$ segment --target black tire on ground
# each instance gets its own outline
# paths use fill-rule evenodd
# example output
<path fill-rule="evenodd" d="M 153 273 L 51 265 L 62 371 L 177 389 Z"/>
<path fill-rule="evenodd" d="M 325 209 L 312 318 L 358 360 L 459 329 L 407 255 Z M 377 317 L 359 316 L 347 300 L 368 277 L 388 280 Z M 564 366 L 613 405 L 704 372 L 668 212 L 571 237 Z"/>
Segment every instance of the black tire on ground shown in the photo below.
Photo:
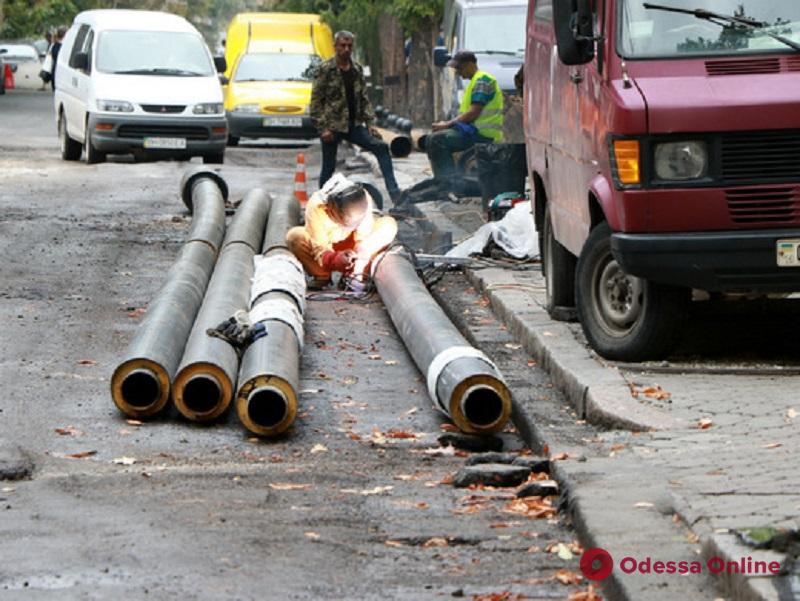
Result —
<path fill-rule="evenodd" d="M 584 332 L 590 344 L 601 355 L 610 360 L 635 361 L 662 358 L 672 350 L 680 338 L 688 312 L 690 299 L 690 289 L 662 285 L 626 274 L 613 257 L 610 243 L 611 229 L 605 221 L 593 229 L 577 262 L 576 289 L 577 312 Z"/>
<path fill-rule="evenodd" d="M 67 131 L 67 123 L 66 118 L 63 113 L 59 116 L 58 127 L 61 155 L 63 160 L 72 161 L 76 161 L 80 160 L 82 152 L 82 147 L 81 143 L 71 138 Z"/>
<path fill-rule="evenodd" d="M 227 146 L 229 146 L 233 147 L 238 146 L 240 139 L 239 137 L 231 136 L 229 134 L 227 141 Z"/>
<path fill-rule="evenodd" d="M 220 152 L 222 153 L 217 153 L 203 156 L 203 164 L 223 164 L 224 160 L 224 153 Z"/>
<path fill-rule="evenodd" d="M 86 161 L 87 164 L 96 164 L 106 162 L 106 153 L 100 151 L 95 148 L 91 141 L 91 138 L 87 123 L 87 127 L 86 127 L 84 148 Z"/>
<path fill-rule="evenodd" d="M 576 258 L 554 238 L 553 232 L 549 202 L 545 207 L 543 223 L 542 242 L 540 249 L 542 257 L 542 270 L 546 284 L 545 307 L 552 318 L 559 319 L 564 315 L 563 307 L 575 307 L 575 280 Z"/>

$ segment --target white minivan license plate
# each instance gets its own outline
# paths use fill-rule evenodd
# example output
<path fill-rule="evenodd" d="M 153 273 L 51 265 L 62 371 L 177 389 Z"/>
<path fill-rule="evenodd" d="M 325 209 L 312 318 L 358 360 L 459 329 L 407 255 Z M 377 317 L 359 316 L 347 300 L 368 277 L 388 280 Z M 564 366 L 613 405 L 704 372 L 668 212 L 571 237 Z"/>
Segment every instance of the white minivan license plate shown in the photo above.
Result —
<path fill-rule="evenodd" d="M 186 149 L 186 138 L 149 137 L 145 137 L 144 140 L 143 145 L 145 149 Z"/>
<path fill-rule="evenodd" d="M 777 265 L 780 267 L 800 267 L 800 239 L 783 239 L 777 241 L 776 245 L 777 257 Z"/>
<path fill-rule="evenodd" d="M 265 117 L 263 120 L 263 127 L 302 127 L 302 118 L 298 117 L 278 116 L 280 117 Z"/>

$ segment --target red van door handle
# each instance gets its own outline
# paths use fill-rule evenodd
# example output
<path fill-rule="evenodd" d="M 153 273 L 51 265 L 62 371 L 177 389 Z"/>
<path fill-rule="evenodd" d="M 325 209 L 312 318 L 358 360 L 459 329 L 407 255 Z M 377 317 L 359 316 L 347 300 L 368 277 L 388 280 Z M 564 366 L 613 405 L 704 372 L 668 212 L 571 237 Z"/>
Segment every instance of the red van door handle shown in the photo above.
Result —
<path fill-rule="evenodd" d="M 570 73 L 570 79 L 575 85 L 580 84 L 583 80 L 583 74 L 578 71 L 574 71 Z"/>

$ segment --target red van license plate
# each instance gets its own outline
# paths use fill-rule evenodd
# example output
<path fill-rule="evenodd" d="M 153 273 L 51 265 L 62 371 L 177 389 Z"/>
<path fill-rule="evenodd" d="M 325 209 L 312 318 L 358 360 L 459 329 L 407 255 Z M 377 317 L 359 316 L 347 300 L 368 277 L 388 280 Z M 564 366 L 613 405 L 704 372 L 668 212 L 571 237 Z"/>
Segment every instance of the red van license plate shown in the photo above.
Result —
<path fill-rule="evenodd" d="M 777 265 L 780 267 L 800 267 L 800 240 L 794 239 L 777 240 Z"/>

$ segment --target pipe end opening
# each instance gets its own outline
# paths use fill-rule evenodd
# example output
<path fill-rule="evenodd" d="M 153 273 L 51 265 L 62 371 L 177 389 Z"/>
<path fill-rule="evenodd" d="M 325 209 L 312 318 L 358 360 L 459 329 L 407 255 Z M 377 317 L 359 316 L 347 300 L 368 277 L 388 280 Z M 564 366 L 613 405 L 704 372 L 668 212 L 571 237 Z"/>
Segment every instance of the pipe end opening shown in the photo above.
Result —
<path fill-rule="evenodd" d="M 125 403 L 136 409 L 144 409 L 156 404 L 160 399 L 162 391 L 158 380 L 154 373 L 149 370 L 143 369 L 139 369 L 133 371 L 125 377 L 121 385 L 121 396 Z"/>
<path fill-rule="evenodd" d="M 222 391 L 220 386 L 216 379 L 210 376 L 197 376 L 189 380 L 186 384 L 183 390 L 183 402 L 188 409 L 193 412 L 200 415 L 209 413 L 219 406 L 222 401 Z"/>
<path fill-rule="evenodd" d="M 498 422 L 504 416 L 504 404 L 503 400 L 496 390 L 490 387 L 484 386 L 470 388 L 462 401 L 463 413 L 468 421 L 480 427 L 488 427 Z"/>
<path fill-rule="evenodd" d="M 289 410 L 289 406 L 287 398 L 279 391 L 271 388 L 263 388 L 255 391 L 249 396 L 247 406 L 247 413 L 250 420 L 255 424 L 264 428 L 274 428 L 280 425 L 288 416 Z"/>

